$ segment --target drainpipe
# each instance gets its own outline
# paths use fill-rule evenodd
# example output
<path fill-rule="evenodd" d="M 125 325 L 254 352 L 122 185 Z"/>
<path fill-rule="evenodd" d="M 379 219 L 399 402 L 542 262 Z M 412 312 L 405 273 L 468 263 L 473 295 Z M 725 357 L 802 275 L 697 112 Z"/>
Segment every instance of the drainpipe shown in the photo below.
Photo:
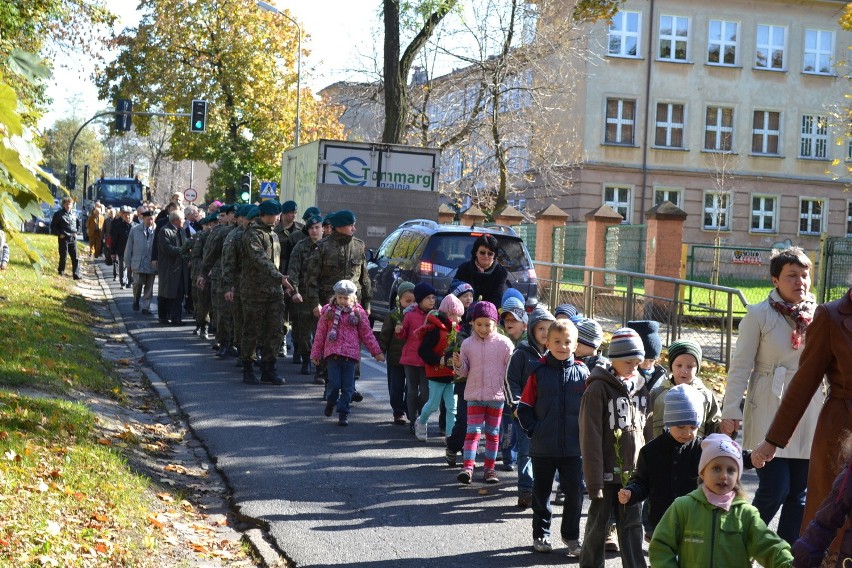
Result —
<path fill-rule="evenodd" d="M 646 107 L 644 121 L 644 138 L 642 152 L 642 162 L 641 203 L 639 215 L 639 224 L 644 223 L 645 206 L 646 202 L 647 171 L 650 116 L 652 110 L 650 96 L 651 87 L 652 65 L 654 54 L 653 27 L 654 27 L 654 8 L 655 0 L 650 0 L 650 9 L 647 39 L 648 37 L 648 48 L 646 70 L 646 82 L 645 87 Z"/>

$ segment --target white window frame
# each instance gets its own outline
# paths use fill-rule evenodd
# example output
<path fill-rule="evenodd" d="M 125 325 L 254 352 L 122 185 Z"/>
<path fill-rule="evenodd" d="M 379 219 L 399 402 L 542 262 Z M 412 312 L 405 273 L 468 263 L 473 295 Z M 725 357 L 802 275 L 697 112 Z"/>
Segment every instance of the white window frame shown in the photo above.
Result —
<path fill-rule="evenodd" d="M 678 16 L 666 14 L 660 15 L 658 44 L 657 49 L 657 57 L 659 61 L 685 63 L 689 61 L 689 49 L 691 26 L 691 18 L 684 16 Z M 671 23 L 671 34 L 663 34 L 664 19 L 670 19 Z M 681 42 L 685 43 L 683 57 L 677 57 L 677 44 Z M 678 35 L 679 25 L 685 22 L 686 26 L 686 36 Z M 663 46 L 667 45 L 669 50 L 669 54 L 666 58 L 662 54 Z"/>
<path fill-rule="evenodd" d="M 835 36 L 834 32 L 830 30 L 810 29 L 806 28 L 804 33 L 803 50 L 803 61 L 802 72 L 808 74 L 831 76 L 835 74 L 833 67 Z M 830 38 L 828 50 L 821 49 L 822 37 L 827 34 Z M 808 40 L 810 34 L 815 36 L 814 48 L 808 50 Z M 808 55 L 814 57 L 814 65 L 813 69 L 808 70 Z M 821 70 L 822 66 L 820 62 L 824 59 L 827 67 L 826 71 Z"/>
<path fill-rule="evenodd" d="M 847 222 L 846 237 L 852 237 L 852 200 L 847 200 Z"/>
<path fill-rule="evenodd" d="M 755 51 L 755 68 L 758 69 L 776 71 L 786 71 L 787 67 L 787 39 L 789 34 L 787 26 L 783 26 L 767 24 L 758 24 L 757 27 L 755 37 L 756 46 Z M 780 50 L 782 54 L 780 67 L 776 67 L 773 63 L 774 59 L 773 54 L 775 50 Z M 759 43 L 760 28 L 766 28 L 768 37 L 766 43 Z M 758 57 L 758 53 L 761 49 L 765 50 L 767 55 L 765 64 L 762 65 Z M 778 40 L 777 35 L 783 34 L 783 40 Z"/>
<path fill-rule="evenodd" d="M 632 217 L 633 187 L 632 185 L 614 183 L 603 185 L 602 200 L 604 204 L 611 207 L 623 216 L 622 224 L 629 224 Z M 607 200 L 606 194 L 609 189 L 614 190 L 614 199 Z M 626 195 L 625 199 L 621 199 L 622 195 L 618 195 L 623 191 Z"/>
<path fill-rule="evenodd" d="M 810 159 L 823 160 L 827 159 L 829 142 L 828 135 L 828 116 L 815 114 L 802 114 L 800 124 L 799 158 L 806 159 Z"/>
<path fill-rule="evenodd" d="M 778 215 L 780 196 L 775 194 L 754 193 L 750 195 L 750 199 L 749 204 L 750 208 L 749 223 L 749 232 L 754 233 L 778 233 Z M 753 222 L 755 215 L 763 221 L 770 219 L 770 228 L 753 228 Z M 772 199 L 773 201 L 771 209 L 766 207 L 766 200 Z M 760 207 L 756 209 L 754 202 L 755 198 L 761 200 Z"/>
<path fill-rule="evenodd" d="M 674 204 L 676 206 L 682 209 L 683 191 L 683 188 L 662 187 L 654 187 L 654 206 L 656 206 L 667 200 Z M 675 200 L 670 199 L 672 196 L 676 196 Z"/>
<path fill-rule="evenodd" d="M 604 139 L 604 143 L 608 144 L 623 145 L 631 146 L 635 145 L 636 125 L 636 100 L 623 98 L 607 97 L 604 102 L 605 104 L 604 114 L 605 118 Z M 616 141 L 606 139 L 606 127 L 610 124 L 616 124 Z M 624 119 L 624 102 L 630 102 L 633 106 L 633 119 Z M 623 134 L 622 127 L 629 124 L 632 128 L 632 135 L 629 141 L 623 141 Z M 613 100 L 618 102 L 616 116 L 612 117 L 607 116 L 609 104 Z"/>
<path fill-rule="evenodd" d="M 619 11 L 613 17 L 608 29 L 607 44 L 607 55 L 611 57 L 636 58 L 640 58 L 641 48 L 642 13 L 637 11 Z M 627 38 L 635 38 L 636 42 L 636 54 L 626 53 Z M 619 45 L 619 50 L 615 53 L 611 48 L 611 40 L 613 36 L 617 36 L 620 40 Z M 630 16 L 636 16 L 636 30 L 626 29 Z"/>
<path fill-rule="evenodd" d="M 702 229 L 709 231 L 718 231 L 729 232 L 731 229 L 731 217 L 733 194 L 728 191 L 705 190 L 702 199 Z M 710 224 L 706 223 L 705 215 L 709 213 L 713 216 L 714 222 Z M 711 206 L 707 207 L 707 197 L 713 197 L 713 202 Z"/>
<path fill-rule="evenodd" d="M 775 156 L 781 156 L 781 151 L 782 132 L 781 130 L 783 117 L 781 111 L 760 109 L 755 109 L 753 113 L 752 135 L 751 146 L 751 153 L 756 155 Z M 771 112 L 778 114 L 778 130 L 770 129 L 769 125 Z M 777 138 L 777 152 L 773 153 L 769 151 L 770 141 L 773 137 Z M 754 149 L 754 137 L 759 135 L 762 139 L 760 152 Z M 763 113 L 762 120 L 760 125 L 756 124 L 758 118 L 755 113 Z"/>
<path fill-rule="evenodd" d="M 828 206 L 828 198 L 804 197 L 800 197 L 799 202 L 797 222 L 798 234 L 803 235 L 818 236 L 823 232 L 825 232 Z M 812 204 L 821 202 L 821 210 L 818 215 L 814 214 Z M 815 232 L 811 224 L 814 220 L 818 220 L 820 229 Z M 802 230 L 802 220 L 808 221 L 808 230 Z M 802 208 L 805 203 L 809 203 L 808 211 L 803 212 Z"/>
<path fill-rule="evenodd" d="M 524 211 L 526 208 L 526 198 L 519 198 L 517 199 L 507 199 L 507 205 L 511 206 L 520 211 Z"/>
<path fill-rule="evenodd" d="M 739 47 L 740 27 L 740 23 L 733 21 L 711 19 L 708 24 L 708 37 L 707 64 L 718 66 L 737 66 L 739 62 L 740 51 Z M 711 49 L 714 45 L 719 47 L 719 62 L 714 62 L 710 60 Z M 734 53 L 734 63 L 726 63 L 725 60 L 726 49 L 732 46 Z M 720 29 L 719 38 L 712 38 L 712 26 L 717 23 Z M 732 41 L 728 39 L 729 35 L 726 31 L 730 25 L 734 26 L 734 35 L 735 39 Z"/>
<path fill-rule="evenodd" d="M 705 113 L 703 145 L 705 151 L 716 152 L 733 152 L 734 118 L 735 108 L 730 106 L 714 105 L 710 104 L 705 107 Z M 713 133 L 715 141 L 714 148 L 707 147 L 707 132 Z M 715 124 L 708 124 L 708 116 L 711 109 L 716 109 L 716 119 Z M 730 126 L 726 126 L 723 122 L 724 111 L 730 110 L 731 118 Z M 724 148 L 723 142 L 726 134 L 729 142 L 729 148 Z"/>
<path fill-rule="evenodd" d="M 654 146 L 664 148 L 674 148 L 681 149 L 685 148 L 685 136 L 686 106 L 684 103 L 674 102 L 658 102 L 655 109 L 654 138 Z M 675 106 L 681 107 L 682 122 L 674 122 L 673 116 Z M 658 129 L 663 129 L 665 133 L 665 144 L 657 144 L 656 139 Z M 666 115 L 665 121 L 656 120 L 661 105 L 665 105 Z M 679 130 L 682 144 L 674 146 L 673 141 L 674 133 Z"/>

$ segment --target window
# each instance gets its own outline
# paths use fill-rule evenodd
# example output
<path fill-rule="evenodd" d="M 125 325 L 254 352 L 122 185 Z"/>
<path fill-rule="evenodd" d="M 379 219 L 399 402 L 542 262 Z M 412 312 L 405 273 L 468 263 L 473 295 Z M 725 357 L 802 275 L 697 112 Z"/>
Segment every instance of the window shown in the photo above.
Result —
<path fill-rule="evenodd" d="M 777 196 L 757 195 L 753 195 L 751 207 L 751 223 L 750 227 L 752 232 L 776 232 L 776 217 L 777 219 L 776 206 L 778 201 Z"/>
<path fill-rule="evenodd" d="M 852 201 L 847 201 L 847 222 L 846 237 L 852 237 Z"/>
<path fill-rule="evenodd" d="M 737 64 L 738 40 L 739 22 L 735 22 L 718 20 L 710 20 L 709 24 L 708 41 L 708 63 L 722 65 L 730 65 L 732 66 Z"/>
<path fill-rule="evenodd" d="M 818 235 L 822 232 L 824 223 L 823 215 L 824 209 L 824 201 L 821 199 L 807 198 L 800 198 L 800 204 L 799 227 L 799 234 L 806 235 Z"/>
<path fill-rule="evenodd" d="M 778 70 L 782 70 L 786 69 L 785 53 L 786 49 L 786 28 L 781 26 L 762 25 L 758 25 L 757 30 L 755 67 L 761 69 Z"/>
<path fill-rule="evenodd" d="M 526 198 L 519 198 L 517 199 L 507 199 L 507 205 L 511 206 L 518 210 L 518 211 L 522 211 L 526 209 Z"/>
<path fill-rule="evenodd" d="M 637 57 L 639 44 L 640 16 L 640 12 L 623 11 L 615 14 L 609 27 L 608 38 L 608 55 L 624 57 Z"/>
<path fill-rule="evenodd" d="M 655 206 L 660 204 L 666 201 L 670 202 L 676 206 L 681 207 L 681 189 L 663 188 L 656 188 L 655 193 L 654 202 Z"/>
<path fill-rule="evenodd" d="M 604 187 L 604 204 L 610 206 L 620 214 L 623 218 L 623 223 L 630 223 L 630 212 L 631 192 L 632 188 L 629 186 L 620 186 L 612 185 Z"/>
<path fill-rule="evenodd" d="M 779 155 L 780 125 L 780 113 L 775 111 L 770 111 L 754 110 L 752 152 L 756 154 L 775 155 Z"/>
<path fill-rule="evenodd" d="M 704 150 L 728 152 L 732 150 L 733 122 L 733 108 L 708 106 L 706 110 L 704 145 Z"/>
<path fill-rule="evenodd" d="M 806 29 L 805 34 L 804 53 L 803 72 L 808 73 L 831 75 L 833 72 L 831 63 L 833 54 L 834 35 L 832 31 Z"/>
<path fill-rule="evenodd" d="M 684 144 L 683 136 L 684 128 L 684 105 L 675 103 L 658 103 L 657 106 L 655 128 L 655 145 L 662 147 L 683 148 Z"/>
<path fill-rule="evenodd" d="M 633 145 L 634 141 L 635 101 L 622 99 L 607 99 L 606 108 L 605 143 Z"/>
<path fill-rule="evenodd" d="M 703 228 L 706 230 L 713 230 L 726 231 L 730 230 L 730 202 L 731 196 L 727 192 L 707 191 L 704 195 L 704 215 Z"/>
<path fill-rule="evenodd" d="M 801 133 L 799 157 L 806 158 L 824 159 L 827 157 L 828 137 L 828 120 L 826 116 L 810 115 L 803 115 L 801 123 Z"/>
<path fill-rule="evenodd" d="M 658 59 L 665 61 L 686 62 L 689 37 L 689 31 L 690 23 L 689 18 L 665 15 L 661 15 L 660 20 L 659 47 Z"/>

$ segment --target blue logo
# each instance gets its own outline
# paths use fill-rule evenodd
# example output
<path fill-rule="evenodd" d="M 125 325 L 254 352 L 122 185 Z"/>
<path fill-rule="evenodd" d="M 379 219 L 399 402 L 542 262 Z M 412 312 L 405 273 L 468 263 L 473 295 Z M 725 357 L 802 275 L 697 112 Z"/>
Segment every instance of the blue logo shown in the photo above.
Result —
<path fill-rule="evenodd" d="M 356 157 L 349 157 L 341 162 L 332 164 L 329 173 L 332 175 L 336 175 L 341 185 L 351 185 L 364 186 L 367 182 L 367 172 L 369 169 L 367 164 L 363 159 Z"/>

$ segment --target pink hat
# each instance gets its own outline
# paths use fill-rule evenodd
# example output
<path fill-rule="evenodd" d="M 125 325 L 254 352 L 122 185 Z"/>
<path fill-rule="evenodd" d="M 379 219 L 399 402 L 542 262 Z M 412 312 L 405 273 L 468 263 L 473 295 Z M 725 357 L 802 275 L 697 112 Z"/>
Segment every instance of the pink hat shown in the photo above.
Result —
<path fill-rule="evenodd" d="M 496 306 L 492 303 L 487 301 L 481 301 L 471 306 L 470 311 L 470 320 L 473 321 L 480 318 L 488 318 L 497 323 L 499 319 Z"/>
<path fill-rule="evenodd" d="M 464 313 L 464 306 L 455 294 L 448 294 L 442 300 L 439 307 L 439 311 L 451 316 L 462 316 Z"/>
<path fill-rule="evenodd" d="M 727 457 L 732 459 L 737 463 L 738 469 L 738 480 L 741 478 L 743 467 L 742 451 L 740 446 L 727 435 L 718 433 L 708 435 L 701 443 L 702 451 L 697 472 L 701 473 L 710 461 L 718 457 Z"/>

